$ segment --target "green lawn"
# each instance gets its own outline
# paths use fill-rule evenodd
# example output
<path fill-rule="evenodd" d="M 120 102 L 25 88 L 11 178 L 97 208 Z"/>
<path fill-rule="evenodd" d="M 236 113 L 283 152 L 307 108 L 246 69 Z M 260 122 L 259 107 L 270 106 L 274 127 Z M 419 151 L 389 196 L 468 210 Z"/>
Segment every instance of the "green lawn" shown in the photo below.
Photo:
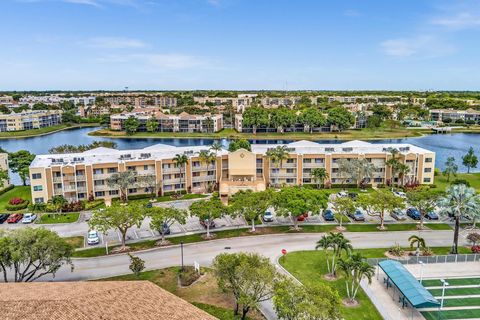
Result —
<path fill-rule="evenodd" d="M 469 173 L 471 174 L 463 173 L 459 173 L 456 178 L 451 176 L 450 181 L 450 182 L 456 179 L 458 179 L 462 180 L 463 179 L 469 182 L 470 186 L 475 188 L 478 191 L 480 191 L 480 173 Z M 438 189 L 443 190 L 447 189 L 446 188 L 449 184 L 446 177 L 440 174 L 440 175 L 435 176 L 434 180 L 434 184 L 436 185 Z"/>
<path fill-rule="evenodd" d="M 448 283 L 453 286 L 462 285 L 480 285 L 480 278 L 461 278 L 455 279 L 457 278 L 453 278 L 451 279 L 447 279 Z M 432 279 L 428 280 L 423 280 L 423 284 L 425 287 L 434 286 L 442 286 L 442 283 L 440 279 Z"/>
<path fill-rule="evenodd" d="M 0 196 L 0 211 L 6 211 L 5 207 L 8 203 L 9 200 L 15 197 L 18 197 L 31 202 L 32 201 L 31 196 L 31 191 L 30 186 L 17 186 L 10 190 Z"/>
<path fill-rule="evenodd" d="M 206 312 L 214 316 L 219 319 L 224 320 L 237 320 L 241 319 L 241 316 L 236 316 L 234 315 L 232 310 L 223 308 L 217 306 L 201 303 L 196 302 L 192 302 L 192 304 Z M 252 318 L 247 316 L 247 320 Z"/>
<path fill-rule="evenodd" d="M 66 241 L 72 245 L 73 245 L 74 248 L 82 248 L 84 245 L 84 237 L 82 236 L 72 236 L 74 237 L 70 237 L 62 238 Z"/>
<path fill-rule="evenodd" d="M 346 297 L 345 282 L 341 279 L 334 281 L 328 281 L 322 276 L 327 273 L 325 254 L 323 251 L 299 251 L 290 253 L 280 259 L 281 265 L 286 268 L 289 272 L 306 285 L 320 282 L 330 286 L 338 290 L 341 298 Z M 382 319 L 375 307 L 362 290 L 360 289 L 357 298 L 360 304 L 356 307 L 350 308 L 345 307 L 342 305 L 340 309 L 341 315 L 347 320 L 352 319 L 367 319 L 369 320 Z"/>
<path fill-rule="evenodd" d="M 469 288 L 470 287 L 464 288 L 448 288 L 444 291 L 446 296 L 450 296 L 475 295 L 479 295 L 480 293 L 480 289 L 479 287 L 475 287 Z M 428 289 L 432 295 L 437 296 L 441 296 L 442 294 L 442 289 Z"/>
<path fill-rule="evenodd" d="M 67 223 L 72 223 L 77 221 L 79 217 L 79 213 L 77 212 L 75 213 L 65 213 L 61 214 L 51 213 L 42 213 L 40 219 L 35 223 L 40 224 L 46 224 Z"/>
<path fill-rule="evenodd" d="M 168 196 L 161 196 L 156 198 L 157 201 L 160 202 L 173 201 L 188 200 L 193 199 L 206 198 L 207 196 L 208 195 L 198 194 L 185 194 L 180 197 L 182 198 L 175 198 L 170 195 Z"/>
<path fill-rule="evenodd" d="M 446 310 L 440 311 L 441 317 L 440 319 L 439 315 L 439 311 L 434 311 L 422 312 L 422 314 L 425 318 L 426 320 L 451 319 L 467 319 L 480 318 L 480 308 L 478 309 L 456 310 Z"/>
<path fill-rule="evenodd" d="M 76 124 L 72 125 L 68 124 L 61 124 L 53 126 L 36 129 L 26 130 L 22 131 L 0 132 L 0 139 L 5 138 L 22 138 L 41 135 L 47 134 L 62 130 L 75 128 L 84 127 L 98 126 L 98 123 L 85 123 L 83 124 Z"/>

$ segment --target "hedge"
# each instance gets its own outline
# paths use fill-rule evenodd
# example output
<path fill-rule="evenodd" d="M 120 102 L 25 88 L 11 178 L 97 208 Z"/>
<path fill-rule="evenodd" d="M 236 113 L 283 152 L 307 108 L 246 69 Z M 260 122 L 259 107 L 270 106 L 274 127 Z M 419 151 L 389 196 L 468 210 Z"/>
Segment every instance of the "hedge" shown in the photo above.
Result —
<path fill-rule="evenodd" d="M 26 200 L 25 201 L 17 205 L 13 205 L 7 204 L 5 207 L 6 210 L 9 211 L 16 211 L 24 209 L 28 207 L 30 201 Z"/>
<path fill-rule="evenodd" d="M 10 184 L 12 185 L 8 185 L 10 186 L 3 188 L 5 189 L 0 190 L 0 195 L 1 195 L 13 189 L 14 187 L 14 185 Z"/>

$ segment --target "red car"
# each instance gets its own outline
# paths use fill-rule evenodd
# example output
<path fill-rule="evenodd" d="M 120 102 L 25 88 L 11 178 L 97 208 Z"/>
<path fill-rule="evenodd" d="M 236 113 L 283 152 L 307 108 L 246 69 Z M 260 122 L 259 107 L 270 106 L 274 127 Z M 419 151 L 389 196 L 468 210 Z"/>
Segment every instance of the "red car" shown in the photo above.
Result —
<path fill-rule="evenodd" d="M 308 213 L 305 213 L 297 217 L 297 221 L 303 221 L 308 217 Z"/>
<path fill-rule="evenodd" d="M 7 223 L 17 223 L 23 218 L 23 214 L 13 214 L 7 219 Z"/>

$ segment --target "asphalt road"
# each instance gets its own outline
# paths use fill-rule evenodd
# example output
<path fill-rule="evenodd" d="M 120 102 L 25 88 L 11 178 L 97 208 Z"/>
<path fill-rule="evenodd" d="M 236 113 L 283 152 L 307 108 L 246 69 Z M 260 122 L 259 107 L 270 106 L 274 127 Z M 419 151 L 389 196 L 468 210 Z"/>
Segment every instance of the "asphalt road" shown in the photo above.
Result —
<path fill-rule="evenodd" d="M 209 266 L 216 255 L 223 252 L 256 252 L 268 257 L 274 262 L 281 254 L 281 250 L 285 249 L 289 252 L 303 250 L 314 250 L 316 241 L 320 238 L 322 234 L 280 234 L 276 235 L 268 235 L 222 239 L 184 245 L 184 265 L 193 265 L 194 261 L 198 262 L 202 266 Z M 92 258 L 81 258 L 73 259 L 74 267 L 73 273 L 69 268 L 62 268 L 56 273 L 55 281 L 65 281 L 95 279 L 130 273 L 128 256 L 124 254 L 115 255 Z M 350 239 L 355 248 L 388 248 L 397 242 L 403 246 L 408 246 L 408 238 L 415 232 L 409 231 L 403 232 L 367 232 L 345 233 L 346 237 Z M 181 265 L 180 247 L 176 246 L 156 248 L 134 254 L 145 260 L 146 269 L 156 269 Z M 431 247 L 440 246 L 450 246 L 453 238 L 453 231 L 429 231 L 421 231 L 421 236 L 426 239 L 427 245 Z M 51 277 L 43 277 L 43 281 L 53 280 Z M 459 241 L 465 241 L 462 236 Z"/>

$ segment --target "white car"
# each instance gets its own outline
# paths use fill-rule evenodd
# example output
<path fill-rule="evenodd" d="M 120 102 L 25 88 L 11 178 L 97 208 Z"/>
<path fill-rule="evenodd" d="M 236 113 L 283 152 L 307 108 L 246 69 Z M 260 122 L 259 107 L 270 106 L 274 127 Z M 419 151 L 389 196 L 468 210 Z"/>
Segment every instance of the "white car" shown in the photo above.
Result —
<path fill-rule="evenodd" d="M 348 192 L 344 191 L 340 191 L 338 194 L 339 197 L 347 197 L 348 196 Z"/>
<path fill-rule="evenodd" d="M 25 215 L 24 213 L 23 219 L 20 221 L 25 224 L 32 223 L 36 218 L 37 217 L 36 214 L 30 213 L 26 213 Z"/>
<path fill-rule="evenodd" d="M 92 230 L 88 232 L 87 239 L 87 244 L 90 245 L 94 245 L 99 244 L 99 236 L 97 231 L 93 230 Z"/>
<path fill-rule="evenodd" d="M 400 191 L 395 191 L 392 193 L 397 196 L 405 199 L 406 198 L 407 198 L 405 193 Z"/>

